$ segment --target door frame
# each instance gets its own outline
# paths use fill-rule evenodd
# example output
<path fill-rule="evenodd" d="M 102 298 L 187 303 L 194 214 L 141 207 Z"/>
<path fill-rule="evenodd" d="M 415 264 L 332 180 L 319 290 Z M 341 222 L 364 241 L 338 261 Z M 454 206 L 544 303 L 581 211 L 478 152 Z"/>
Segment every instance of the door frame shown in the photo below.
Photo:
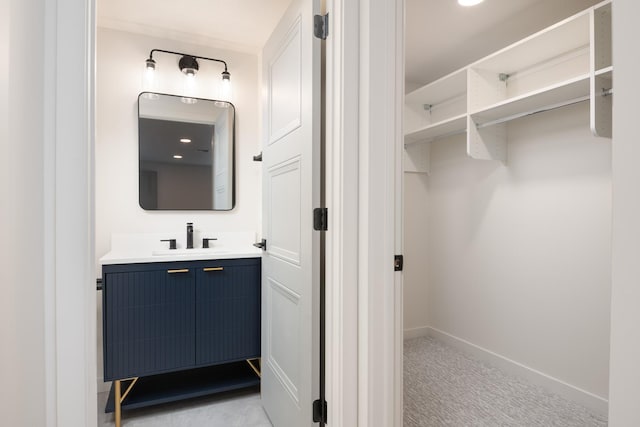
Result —
<path fill-rule="evenodd" d="M 329 229 L 327 233 L 326 295 L 327 313 L 327 400 L 329 404 L 329 426 L 402 426 L 402 275 L 393 269 L 393 256 L 402 252 L 402 113 L 404 86 L 404 0 L 328 0 L 327 9 L 330 15 L 330 27 L 327 48 L 326 199 L 329 212 Z"/>
<path fill-rule="evenodd" d="M 45 182 L 43 182 L 44 204 L 44 234 L 43 238 L 44 258 L 44 385 L 46 426 L 92 427 L 97 423 L 96 313 L 94 212 L 95 60 L 95 0 L 58 0 L 41 5 L 45 23 L 43 70 L 44 92 L 44 130 L 43 141 Z"/>
<path fill-rule="evenodd" d="M 359 6 L 357 2 L 346 0 L 327 0 L 326 7 L 330 24 L 329 35 L 326 42 L 325 119 L 325 199 L 329 217 L 325 248 L 326 257 L 325 268 L 326 305 L 325 328 L 325 366 L 326 400 L 328 404 L 328 425 L 340 427 L 358 426 L 358 278 L 359 274 L 358 253 L 358 171 L 359 151 L 358 147 L 359 129 Z"/>
<path fill-rule="evenodd" d="M 401 57 L 397 55 L 402 44 L 402 0 L 327 0 L 327 9 L 331 17 L 327 53 L 327 204 L 330 216 L 327 237 L 327 393 L 330 426 L 401 426 L 401 361 L 398 357 L 395 319 L 400 315 L 395 309 L 401 289 L 401 275 L 393 272 L 393 256 L 396 246 L 396 168 L 401 115 Z M 47 426 L 96 426 L 96 302 L 93 284 L 95 280 L 93 186 L 94 167 L 93 144 L 95 133 L 94 112 L 95 0 L 58 0 L 46 7 L 47 45 L 46 70 L 57 70 L 46 78 L 46 90 L 50 97 L 45 106 L 46 128 L 54 133 L 46 149 L 44 166 L 51 180 L 44 184 L 46 204 L 45 226 L 46 270 L 51 273 L 45 297 L 45 314 L 48 320 L 45 335 Z"/>

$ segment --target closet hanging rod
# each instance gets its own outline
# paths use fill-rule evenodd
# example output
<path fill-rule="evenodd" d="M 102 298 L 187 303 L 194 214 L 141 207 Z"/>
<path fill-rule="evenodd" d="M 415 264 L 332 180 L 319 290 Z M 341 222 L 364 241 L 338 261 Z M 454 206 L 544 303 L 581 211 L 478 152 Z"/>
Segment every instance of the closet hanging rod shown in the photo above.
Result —
<path fill-rule="evenodd" d="M 576 104 L 590 100 L 589 94 L 581 97 L 575 98 L 525 112 L 515 114 L 491 121 L 476 125 L 476 129 L 480 129 L 503 123 L 524 117 L 552 110 L 559 108 Z M 427 141 L 430 142 L 442 139 L 467 132 L 466 128 L 441 134 Z M 613 95 L 613 89 L 604 89 L 600 95 L 601 96 L 608 96 Z M 415 144 L 426 142 L 424 141 L 420 140 L 418 141 L 412 141 L 404 144 L 405 147 Z"/>
<path fill-rule="evenodd" d="M 515 114 L 505 117 L 491 121 L 476 125 L 476 128 L 479 129 L 507 122 L 516 119 L 536 114 L 579 103 L 590 100 L 589 94 L 584 96 L 580 97 L 561 102 L 525 112 Z M 602 93 L 605 97 L 611 90 Z"/>

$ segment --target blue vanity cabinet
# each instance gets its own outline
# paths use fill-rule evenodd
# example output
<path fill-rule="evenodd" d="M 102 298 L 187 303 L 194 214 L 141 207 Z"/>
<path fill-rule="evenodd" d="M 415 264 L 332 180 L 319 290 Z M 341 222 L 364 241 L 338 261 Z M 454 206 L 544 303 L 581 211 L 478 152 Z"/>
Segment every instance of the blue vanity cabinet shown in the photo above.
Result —
<path fill-rule="evenodd" d="M 136 385 L 136 389 L 144 389 L 146 383 L 156 377 L 167 385 L 179 383 L 180 396 L 158 397 L 158 386 L 151 387 L 156 395 L 154 402 L 164 402 L 179 397 L 200 395 L 254 385 L 260 382 L 245 360 L 260 358 L 261 258 L 240 258 L 234 259 L 154 263 L 140 263 L 103 265 L 103 323 L 104 381 L 113 381 L 145 376 Z M 199 382 L 195 390 L 184 383 L 191 378 Z M 137 397 L 133 390 L 127 399 L 132 405 Z M 210 369 L 218 364 L 220 369 Z"/>
<path fill-rule="evenodd" d="M 244 260 L 229 260 L 211 261 L 196 270 L 196 365 L 210 365 L 260 357 L 260 259 L 246 259 Z"/>
<path fill-rule="evenodd" d="M 196 270 L 185 263 L 147 264 L 105 265 L 103 269 L 104 373 L 105 381 L 149 375 L 192 367 L 195 362 L 195 320 L 194 315 Z"/>

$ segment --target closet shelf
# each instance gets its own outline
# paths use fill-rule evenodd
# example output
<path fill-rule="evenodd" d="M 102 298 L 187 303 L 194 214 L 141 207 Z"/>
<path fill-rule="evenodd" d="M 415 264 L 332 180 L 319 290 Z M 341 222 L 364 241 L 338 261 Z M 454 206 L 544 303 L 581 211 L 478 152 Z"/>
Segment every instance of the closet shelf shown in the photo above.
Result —
<path fill-rule="evenodd" d="M 586 100 L 589 95 L 589 74 L 585 74 L 580 76 L 555 84 L 499 102 L 485 108 L 471 112 L 472 120 L 478 125 L 520 115 L 524 113 L 532 113 L 544 110 L 550 107 L 556 106 L 566 101 L 579 100 Z"/>
<path fill-rule="evenodd" d="M 601 76 L 607 78 L 611 78 L 613 70 L 613 66 L 608 66 L 595 71 L 595 75 L 597 76 Z"/>
<path fill-rule="evenodd" d="M 407 94 L 405 98 L 405 102 L 410 105 L 421 106 L 425 104 L 431 104 L 433 105 L 442 103 L 450 99 L 465 95 L 466 90 L 467 78 L 466 69 L 463 68 L 438 79 L 431 83 L 415 90 Z"/>
<path fill-rule="evenodd" d="M 471 158 L 498 161 L 507 164 L 507 133 L 506 122 L 528 115 L 590 100 L 590 126 L 595 136 L 611 138 L 613 79 L 613 68 L 611 50 L 611 1 L 604 1 L 576 14 L 420 88 L 405 96 L 405 171 L 429 173 L 429 144 L 415 144 L 424 141 L 430 141 L 457 133 L 466 133 L 467 153 Z"/>
<path fill-rule="evenodd" d="M 420 129 L 405 134 L 405 144 L 418 143 L 416 142 L 430 141 L 439 138 L 457 133 L 466 131 L 467 119 L 467 114 L 462 114 L 424 127 Z"/>

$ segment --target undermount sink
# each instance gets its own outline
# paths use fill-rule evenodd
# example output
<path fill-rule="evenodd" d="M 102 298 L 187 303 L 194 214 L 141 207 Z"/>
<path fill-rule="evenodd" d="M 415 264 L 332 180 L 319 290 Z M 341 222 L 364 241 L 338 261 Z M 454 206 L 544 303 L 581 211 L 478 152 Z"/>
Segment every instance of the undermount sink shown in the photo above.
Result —
<path fill-rule="evenodd" d="M 156 250 L 152 251 L 152 256 L 165 256 L 169 255 L 176 256 L 184 256 L 195 255 L 212 254 L 210 255 L 223 254 L 230 252 L 224 249 L 213 247 L 215 248 L 198 248 L 188 249 L 184 248 L 178 249 L 168 249 Z"/>

